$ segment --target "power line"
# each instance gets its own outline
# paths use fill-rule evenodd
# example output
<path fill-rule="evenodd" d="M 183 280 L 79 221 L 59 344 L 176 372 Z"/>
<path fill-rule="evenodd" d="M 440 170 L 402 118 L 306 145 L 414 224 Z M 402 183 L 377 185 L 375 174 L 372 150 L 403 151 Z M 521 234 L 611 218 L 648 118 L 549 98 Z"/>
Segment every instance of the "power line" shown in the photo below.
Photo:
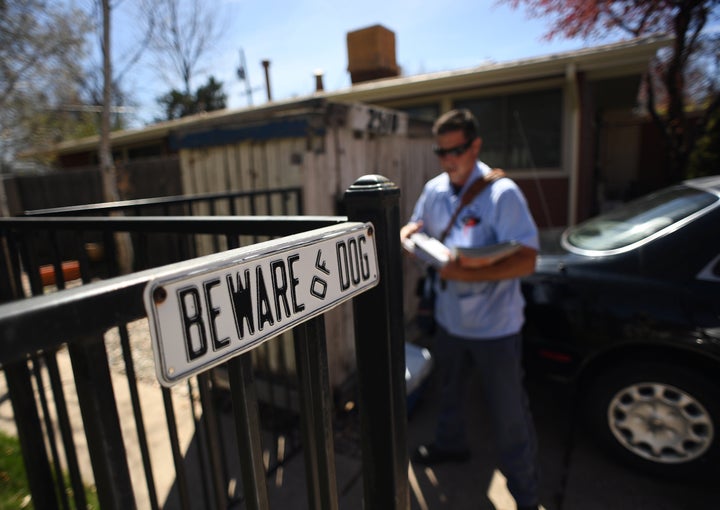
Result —
<path fill-rule="evenodd" d="M 53 108 L 48 108 L 48 110 L 75 112 L 101 113 L 104 107 L 99 105 L 60 105 Z M 112 113 L 126 114 L 135 113 L 138 109 L 134 107 L 122 106 L 111 106 L 109 108 Z"/>

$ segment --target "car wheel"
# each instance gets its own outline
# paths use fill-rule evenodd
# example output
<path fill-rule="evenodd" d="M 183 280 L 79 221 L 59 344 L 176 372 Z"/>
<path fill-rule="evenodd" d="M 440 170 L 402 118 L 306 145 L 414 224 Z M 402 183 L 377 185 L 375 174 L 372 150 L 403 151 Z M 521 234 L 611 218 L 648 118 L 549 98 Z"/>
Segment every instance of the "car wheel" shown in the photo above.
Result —
<path fill-rule="evenodd" d="M 594 383 L 586 401 L 586 409 L 590 427 L 601 443 L 620 459 L 652 473 L 674 477 L 698 477 L 708 473 L 708 466 L 715 466 L 720 456 L 718 437 L 720 433 L 720 393 L 716 383 L 698 374 L 667 364 L 647 363 L 618 367 L 598 378 Z"/>

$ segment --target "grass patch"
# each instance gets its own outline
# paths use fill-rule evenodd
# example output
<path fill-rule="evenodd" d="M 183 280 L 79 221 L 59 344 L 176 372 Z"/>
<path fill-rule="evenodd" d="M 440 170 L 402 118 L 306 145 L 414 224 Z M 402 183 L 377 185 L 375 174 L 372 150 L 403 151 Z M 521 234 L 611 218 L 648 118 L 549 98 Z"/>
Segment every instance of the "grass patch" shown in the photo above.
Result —
<path fill-rule="evenodd" d="M 16 438 L 0 433 L 0 508 L 6 509 L 19 509 L 32 508 L 30 501 L 30 493 L 27 481 L 19 442 Z"/>
<path fill-rule="evenodd" d="M 28 510 L 33 508 L 30 491 L 26 476 L 20 445 L 17 438 L 0 432 L 0 510 Z M 95 489 L 88 487 L 85 491 L 88 509 L 100 509 Z M 70 485 L 66 475 L 65 478 L 65 485 L 70 493 Z M 69 496 L 71 507 L 74 508 L 74 503 L 71 496 Z"/>

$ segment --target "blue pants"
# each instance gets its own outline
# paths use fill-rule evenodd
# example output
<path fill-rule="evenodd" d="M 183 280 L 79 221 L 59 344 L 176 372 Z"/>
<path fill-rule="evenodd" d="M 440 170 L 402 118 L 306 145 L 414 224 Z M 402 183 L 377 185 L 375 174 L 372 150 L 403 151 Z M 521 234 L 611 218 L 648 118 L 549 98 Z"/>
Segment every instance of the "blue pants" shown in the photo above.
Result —
<path fill-rule="evenodd" d="M 439 449 L 458 450 L 467 448 L 464 417 L 462 406 L 471 368 L 476 367 L 480 375 L 489 418 L 491 419 L 499 461 L 499 468 L 507 480 L 508 488 L 518 505 L 532 505 L 538 502 L 537 442 L 527 397 L 523 384 L 522 351 L 522 340 L 520 334 L 489 340 L 474 340 L 453 336 L 440 327 L 435 340 L 435 349 L 442 383 L 441 398 L 441 408 L 436 433 L 436 444 Z"/>

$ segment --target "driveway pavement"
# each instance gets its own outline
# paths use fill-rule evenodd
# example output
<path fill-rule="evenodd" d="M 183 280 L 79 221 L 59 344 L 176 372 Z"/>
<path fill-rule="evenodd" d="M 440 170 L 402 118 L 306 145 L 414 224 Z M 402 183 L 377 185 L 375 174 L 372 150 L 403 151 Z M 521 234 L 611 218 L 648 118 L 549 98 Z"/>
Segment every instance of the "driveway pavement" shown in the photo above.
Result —
<path fill-rule="evenodd" d="M 600 450 L 581 427 L 576 427 L 571 439 L 571 413 L 567 388 L 538 377 L 530 377 L 527 382 L 532 411 L 537 426 L 542 477 L 541 482 L 541 503 L 548 510 L 708 510 L 720 508 L 720 488 L 650 477 L 617 464 Z M 513 510 L 515 506 L 506 490 L 502 476 L 494 469 L 492 439 L 483 419 L 482 404 L 475 404 L 480 391 L 479 381 L 472 379 L 468 394 L 468 430 L 478 430 L 477 436 L 472 439 L 473 460 L 465 464 L 443 465 L 431 470 L 415 466 L 414 470 L 425 504 L 413 493 L 413 509 L 492 510 Z M 409 443 L 411 448 L 432 437 L 435 413 L 438 403 L 436 388 L 431 384 L 426 396 L 409 420 Z"/>

